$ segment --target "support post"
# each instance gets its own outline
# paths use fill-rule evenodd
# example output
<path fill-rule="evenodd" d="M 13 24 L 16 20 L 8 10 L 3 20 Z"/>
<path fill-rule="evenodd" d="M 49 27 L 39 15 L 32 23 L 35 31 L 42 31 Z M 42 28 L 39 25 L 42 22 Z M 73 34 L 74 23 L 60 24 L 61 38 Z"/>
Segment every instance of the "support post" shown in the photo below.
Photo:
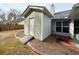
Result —
<path fill-rule="evenodd" d="M 74 19 L 71 19 L 71 21 L 69 27 L 69 33 L 70 31 L 71 38 L 74 38 Z"/>

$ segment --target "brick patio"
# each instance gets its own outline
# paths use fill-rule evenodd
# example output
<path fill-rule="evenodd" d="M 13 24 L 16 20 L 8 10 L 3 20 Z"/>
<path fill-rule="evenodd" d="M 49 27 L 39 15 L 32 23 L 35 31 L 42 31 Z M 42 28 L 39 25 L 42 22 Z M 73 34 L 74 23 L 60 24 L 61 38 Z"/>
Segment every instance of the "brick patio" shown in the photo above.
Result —
<path fill-rule="evenodd" d="M 35 52 L 38 54 L 42 54 L 42 55 L 78 55 L 79 53 L 78 51 L 76 51 L 68 47 L 66 44 L 69 44 L 67 43 L 67 40 L 66 40 L 66 42 L 61 41 L 60 43 L 58 39 L 60 36 L 57 36 L 57 35 L 52 35 L 42 42 L 41 41 L 34 39 L 28 42 L 29 47 Z M 69 39 L 69 42 L 72 42 L 72 40 Z M 65 43 L 65 45 L 64 44 L 61 44 L 61 42 Z M 69 38 L 67 37 L 67 39 Z M 63 38 L 63 37 L 62 37 Z M 66 39 L 66 38 L 65 38 Z M 78 49 L 77 50 L 78 50 Z"/>

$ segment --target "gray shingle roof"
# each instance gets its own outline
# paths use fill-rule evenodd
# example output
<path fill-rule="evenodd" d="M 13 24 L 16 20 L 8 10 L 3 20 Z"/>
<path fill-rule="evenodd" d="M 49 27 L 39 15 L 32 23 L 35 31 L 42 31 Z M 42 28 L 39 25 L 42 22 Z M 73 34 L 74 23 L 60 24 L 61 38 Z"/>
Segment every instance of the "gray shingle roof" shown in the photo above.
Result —
<path fill-rule="evenodd" d="M 61 19 L 68 18 L 70 14 L 71 10 L 65 10 L 67 11 L 63 11 L 55 13 L 54 16 L 55 19 Z"/>

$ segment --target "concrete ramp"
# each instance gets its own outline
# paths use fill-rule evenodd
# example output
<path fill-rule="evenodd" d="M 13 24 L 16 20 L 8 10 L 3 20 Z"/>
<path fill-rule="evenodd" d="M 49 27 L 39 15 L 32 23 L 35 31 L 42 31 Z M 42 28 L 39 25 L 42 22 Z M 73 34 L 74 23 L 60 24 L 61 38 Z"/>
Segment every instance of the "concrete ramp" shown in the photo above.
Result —
<path fill-rule="evenodd" d="M 34 37 L 30 35 L 24 35 L 23 32 L 17 32 L 15 35 L 16 39 L 17 37 L 24 45 L 26 43 Z"/>

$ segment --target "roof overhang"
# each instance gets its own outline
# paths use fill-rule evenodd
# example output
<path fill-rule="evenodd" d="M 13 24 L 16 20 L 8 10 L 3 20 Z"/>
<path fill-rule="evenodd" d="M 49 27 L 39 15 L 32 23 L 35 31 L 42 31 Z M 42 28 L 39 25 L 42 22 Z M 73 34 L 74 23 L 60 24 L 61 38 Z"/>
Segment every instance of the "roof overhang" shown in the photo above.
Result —
<path fill-rule="evenodd" d="M 69 18 L 74 19 L 78 18 L 79 20 L 79 4 L 75 4 L 72 8 L 72 11 L 69 17 Z"/>
<path fill-rule="evenodd" d="M 72 18 L 67 17 L 59 18 L 61 17 L 57 18 L 50 18 L 53 20 L 57 19 L 57 20 L 61 19 L 65 20 L 69 19 L 68 20 Z"/>
<path fill-rule="evenodd" d="M 39 6 L 29 5 L 22 14 L 23 17 L 24 15 L 25 19 L 32 11 L 36 11 L 45 13 L 47 15 L 51 18 L 54 16 L 47 10 L 48 9 L 43 6 Z"/>

